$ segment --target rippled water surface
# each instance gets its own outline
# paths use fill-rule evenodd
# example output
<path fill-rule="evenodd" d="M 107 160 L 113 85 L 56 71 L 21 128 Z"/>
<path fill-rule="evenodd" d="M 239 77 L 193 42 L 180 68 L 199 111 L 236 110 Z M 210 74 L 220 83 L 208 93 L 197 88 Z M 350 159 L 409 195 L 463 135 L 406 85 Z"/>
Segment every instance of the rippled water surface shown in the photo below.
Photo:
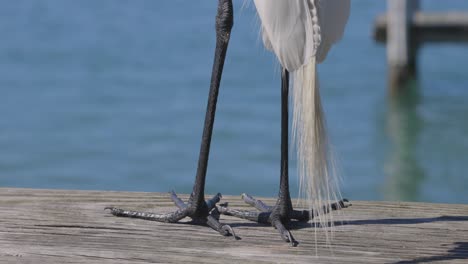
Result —
<path fill-rule="evenodd" d="M 17 0 L 1 2 L 0 16 L 0 186 L 16 187 L 159 191 L 190 192 L 195 172 L 208 91 L 214 44 L 213 22 L 216 5 L 213 1 L 127 1 Z M 419 64 L 420 80 L 410 85 L 410 92 L 397 102 L 388 100 L 386 86 L 386 49 L 372 40 L 372 26 L 376 15 L 385 11 L 385 1 L 353 1 L 351 18 L 343 41 L 333 49 L 326 62 L 320 66 L 322 93 L 330 134 L 340 161 L 343 178 L 343 195 L 351 199 L 392 200 L 468 203 L 468 172 L 468 45 L 425 45 L 420 51 Z M 211 193 L 237 194 L 247 192 L 258 195 L 272 196 L 276 194 L 279 180 L 280 91 L 279 68 L 273 56 L 264 50 L 257 33 L 258 24 L 252 6 L 242 9 L 242 1 L 238 1 L 234 26 L 220 94 L 207 181 L 207 191 Z M 426 9 L 468 9 L 467 1 L 428 1 L 423 2 Z M 297 195 L 294 161 L 292 162 L 292 192 Z"/>

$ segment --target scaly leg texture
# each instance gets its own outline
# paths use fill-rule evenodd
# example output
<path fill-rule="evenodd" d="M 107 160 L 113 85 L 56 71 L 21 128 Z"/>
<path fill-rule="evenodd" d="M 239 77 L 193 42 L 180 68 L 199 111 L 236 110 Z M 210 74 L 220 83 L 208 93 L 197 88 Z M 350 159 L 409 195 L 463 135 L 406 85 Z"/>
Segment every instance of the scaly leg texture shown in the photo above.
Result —
<path fill-rule="evenodd" d="M 196 177 L 192 193 L 187 203 L 185 203 L 172 191 L 171 198 L 175 204 L 179 209 L 171 213 L 163 214 L 158 214 L 125 210 L 113 207 L 107 207 L 114 216 L 130 217 L 169 223 L 174 223 L 186 217 L 192 218 L 194 224 L 200 224 L 207 225 L 225 236 L 233 235 L 237 239 L 231 227 L 227 225 L 222 225 L 219 221 L 219 213 L 215 205 L 221 198 L 220 194 L 215 195 L 212 199 L 205 201 L 204 189 L 208 163 L 211 139 L 214 122 L 218 94 L 223 68 L 233 23 L 233 11 L 232 0 L 218 0 L 218 9 L 216 19 L 216 47 L 207 108 Z"/>
<path fill-rule="evenodd" d="M 287 228 L 292 220 L 303 221 L 307 222 L 314 213 L 307 210 L 294 210 L 291 201 L 289 189 L 288 160 L 288 104 L 289 74 L 287 70 L 283 69 L 282 72 L 281 98 L 282 96 L 281 111 L 281 165 L 280 188 L 277 203 L 273 206 L 268 206 L 260 200 L 257 200 L 246 194 L 242 195 L 243 200 L 248 204 L 256 208 L 259 211 L 249 211 L 232 209 L 224 205 L 216 206 L 222 214 L 234 216 L 265 224 L 270 224 L 278 230 L 282 239 L 294 246 L 298 244 Z M 327 206 L 326 209 L 331 210 L 338 210 L 346 207 L 345 202 L 349 202 L 345 199 L 337 203 Z"/>

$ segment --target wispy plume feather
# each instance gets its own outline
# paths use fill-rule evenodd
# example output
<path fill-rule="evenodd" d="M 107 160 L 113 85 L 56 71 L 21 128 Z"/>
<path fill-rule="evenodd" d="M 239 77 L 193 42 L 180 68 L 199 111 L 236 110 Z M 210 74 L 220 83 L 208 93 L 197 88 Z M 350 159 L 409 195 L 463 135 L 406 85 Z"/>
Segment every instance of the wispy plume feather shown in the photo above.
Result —
<path fill-rule="evenodd" d="M 339 181 L 336 167 L 336 163 L 330 149 L 329 142 L 326 130 L 326 124 L 322 107 L 317 76 L 316 61 L 314 57 L 309 63 L 296 70 L 293 74 L 292 102 L 293 108 L 292 139 L 297 152 L 297 165 L 299 180 L 299 196 L 304 204 L 302 205 L 309 209 L 316 224 L 325 231 L 326 239 L 330 243 L 330 232 L 333 226 L 333 217 L 331 204 L 338 202 L 341 198 L 338 185 Z"/>

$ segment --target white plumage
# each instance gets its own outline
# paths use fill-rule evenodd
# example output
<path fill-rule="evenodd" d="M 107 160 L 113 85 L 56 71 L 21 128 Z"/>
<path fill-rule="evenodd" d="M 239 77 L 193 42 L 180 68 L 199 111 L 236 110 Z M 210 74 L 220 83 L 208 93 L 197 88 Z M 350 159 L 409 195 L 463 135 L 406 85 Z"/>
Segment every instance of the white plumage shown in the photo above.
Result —
<path fill-rule="evenodd" d="M 325 58 L 332 45 L 341 39 L 349 16 L 350 8 L 350 0 L 254 0 L 257 11 L 261 21 L 263 40 L 266 48 L 274 52 L 282 66 L 291 72 L 310 62 L 311 58 L 316 56 L 318 62 L 322 62 Z"/>
<path fill-rule="evenodd" d="M 314 213 L 315 218 L 324 228 L 333 222 L 327 208 L 330 201 L 336 201 L 340 198 L 333 158 L 329 149 L 321 105 L 317 75 L 316 64 L 324 61 L 332 45 L 341 39 L 350 13 L 350 0 L 254 0 L 258 15 L 261 22 L 261 28 L 264 45 L 275 54 L 282 66 L 292 73 L 294 82 L 292 94 L 293 104 L 293 138 L 297 149 L 298 165 L 298 172 L 300 180 L 300 193 L 305 197 L 309 207 Z"/>

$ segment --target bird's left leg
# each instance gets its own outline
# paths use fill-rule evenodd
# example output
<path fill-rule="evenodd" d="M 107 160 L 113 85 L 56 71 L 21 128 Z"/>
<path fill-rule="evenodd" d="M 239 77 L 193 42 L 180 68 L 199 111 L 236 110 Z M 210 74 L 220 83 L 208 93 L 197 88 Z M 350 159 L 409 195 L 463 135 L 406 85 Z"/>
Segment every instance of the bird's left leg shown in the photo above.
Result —
<path fill-rule="evenodd" d="M 108 207 L 111 213 L 116 216 L 137 218 L 162 222 L 174 223 L 186 217 L 192 218 L 192 223 L 207 225 L 225 236 L 233 236 L 237 239 L 232 229 L 229 225 L 222 225 L 219 221 L 219 214 L 214 205 L 222 198 L 220 194 L 214 196 L 211 200 L 205 201 L 205 182 L 207 171 L 209 155 L 219 89 L 231 31 L 233 24 L 233 9 L 232 0 L 218 0 L 218 10 L 216 18 L 216 47 L 206 113 L 198 164 L 194 187 L 191 195 L 187 203 L 184 203 L 175 193 L 171 192 L 171 198 L 178 208 L 175 212 L 164 214 L 158 214 L 125 210 L 113 207 Z"/>
<path fill-rule="evenodd" d="M 288 103 L 289 81 L 289 74 L 287 70 L 283 68 L 282 73 L 281 96 L 281 159 L 280 182 L 280 188 L 277 203 L 273 206 L 268 206 L 260 200 L 257 200 L 246 194 L 242 195 L 243 200 L 248 204 L 256 208 L 259 212 L 255 212 L 240 210 L 236 210 L 222 205 L 218 206 L 218 210 L 223 214 L 230 215 L 246 219 L 260 223 L 270 224 L 278 230 L 283 240 L 294 246 L 298 244 L 293 237 L 287 228 L 292 220 L 303 221 L 308 221 L 313 213 L 306 210 L 294 210 L 292 204 L 290 196 L 289 187 L 288 162 Z M 343 200 L 338 203 L 333 204 L 327 207 L 335 210 L 346 207 L 344 203 L 348 200 Z"/>

